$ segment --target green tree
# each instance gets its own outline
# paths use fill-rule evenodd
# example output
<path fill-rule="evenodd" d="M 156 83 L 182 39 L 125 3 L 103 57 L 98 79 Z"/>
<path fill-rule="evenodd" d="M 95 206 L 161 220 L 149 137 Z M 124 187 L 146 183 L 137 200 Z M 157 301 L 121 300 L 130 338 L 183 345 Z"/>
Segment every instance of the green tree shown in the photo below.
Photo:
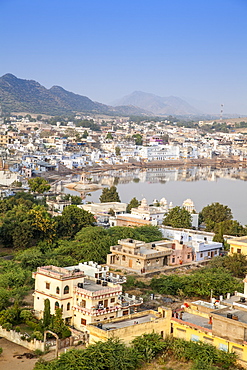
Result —
<path fill-rule="evenodd" d="M 70 336 L 71 334 L 70 330 L 68 328 L 65 324 L 62 318 L 62 309 L 58 308 L 55 311 L 55 315 L 53 316 L 50 324 L 49 329 L 56 333 L 59 337 L 59 338 L 63 338 L 62 339 Z"/>
<path fill-rule="evenodd" d="M 43 178 L 39 177 L 35 177 L 37 178 L 30 179 L 28 180 L 28 184 L 31 192 L 36 192 L 40 194 L 41 194 L 48 191 L 50 188 L 50 184 L 49 186 L 48 181 Z"/>
<path fill-rule="evenodd" d="M 177 228 L 191 228 L 192 224 L 192 218 L 190 213 L 183 207 L 175 206 L 177 207 L 175 207 L 168 211 L 167 215 L 164 217 L 163 224 L 169 226 L 171 226 Z"/>
<path fill-rule="evenodd" d="M 44 302 L 43 320 L 43 322 L 44 328 L 48 328 L 51 322 L 50 304 L 50 300 L 49 299 L 45 299 Z"/>
<path fill-rule="evenodd" d="M 135 141 L 135 145 L 142 145 L 143 143 L 142 135 L 138 134 L 134 134 L 132 137 Z"/>
<path fill-rule="evenodd" d="M 71 205 L 71 206 L 66 207 L 63 211 L 61 216 L 57 216 L 58 226 L 58 237 L 65 236 L 72 238 L 79 231 L 84 227 L 92 225 L 95 223 L 95 219 L 93 215 L 91 213 L 80 208 L 75 205 Z"/>
<path fill-rule="evenodd" d="M 106 138 L 108 140 L 113 140 L 113 137 L 111 133 L 107 133 Z"/>
<path fill-rule="evenodd" d="M 82 137 L 82 138 L 87 139 L 88 135 L 89 135 L 87 130 L 84 130 Z"/>
<path fill-rule="evenodd" d="M 120 156 L 121 152 L 121 150 L 119 146 L 116 146 L 115 148 L 115 152 L 116 156 Z"/>
<path fill-rule="evenodd" d="M 132 198 L 130 202 L 128 204 L 126 209 L 127 213 L 131 213 L 131 209 L 133 208 L 137 208 L 140 204 L 140 200 L 139 202 L 135 197 L 133 198 Z"/>
<path fill-rule="evenodd" d="M 11 185 L 13 187 L 22 187 L 22 182 L 20 181 L 15 180 Z"/>
<path fill-rule="evenodd" d="M 112 202 L 120 202 L 119 194 L 118 194 L 116 186 L 111 186 L 110 188 L 106 187 L 107 188 L 103 188 L 102 193 L 99 199 L 101 203 Z"/>
<path fill-rule="evenodd" d="M 80 196 L 74 195 L 76 196 L 71 195 L 70 197 L 72 205 L 78 205 L 82 203 L 82 200 Z"/>
<path fill-rule="evenodd" d="M 226 235 L 241 236 L 246 235 L 246 230 L 238 221 L 234 220 L 226 220 L 215 224 L 214 229 L 215 234 L 220 234 L 222 231 L 222 235 Z"/>
<path fill-rule="evenodd" d="M 227 206 L 225 206 L 217 202 L 216 202 L 203 208 L 201 212 L 202 217 L 204 222 L 205 222 L 207 231 L 213 231 L 216 224 L 222 222 L 233 219 L 232 218 L 232 213 L 231 209 Z"/>
<path fill-rule="evenodd" d="M 165 342 L 161 336 L 159 334 L 155 333 L 150 333 L 152 334 L 143 334 L 143 335 L 136 338 L 132 341 L 132 344 L 135 351 L 141 355 L 144 361 L 149 362 L 158 354 L 162 352 L 167 346 Z"/>

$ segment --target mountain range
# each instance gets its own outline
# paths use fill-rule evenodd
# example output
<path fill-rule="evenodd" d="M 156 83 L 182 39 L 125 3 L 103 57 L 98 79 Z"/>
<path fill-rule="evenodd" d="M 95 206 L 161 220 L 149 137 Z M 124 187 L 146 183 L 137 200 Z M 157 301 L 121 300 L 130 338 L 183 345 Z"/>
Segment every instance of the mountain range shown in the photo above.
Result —
<path fill-rule="evenodd" d="M 137 91 L 114 102 L 113 106 L 107 105 L 93 101 L 87 97 L 66 90 L 59 86 L 54 86 L 48 89 L 37 82 L 33 80 L 20 79 L 9 73 L 0 77 L 0 102 L 3 112 L 9 113 L 14 112 L 23 112 L 39 114 L 57 115 L 77 113 L 81 112 L 114 115 L 196 115 L 201 113 L 199 111 L 180 98 L 171 96 L 167 98 L 160 97 L 153 94 Z"/>
<path fill-rule="evenodd" d="M 113 106 L 122 105 L 131 105 L 147 110 L 155 115 L 197 115 L 202 113 L 197 109 L 193 107 L 184 100 L 178 97 L 173 96 L 165 97 L 161 97 L 150 93 L 146 93 L 141 91 L 135 91 L 129 95 L 127 95 L 120 99 L 113 102 L 112 104 Z"/>

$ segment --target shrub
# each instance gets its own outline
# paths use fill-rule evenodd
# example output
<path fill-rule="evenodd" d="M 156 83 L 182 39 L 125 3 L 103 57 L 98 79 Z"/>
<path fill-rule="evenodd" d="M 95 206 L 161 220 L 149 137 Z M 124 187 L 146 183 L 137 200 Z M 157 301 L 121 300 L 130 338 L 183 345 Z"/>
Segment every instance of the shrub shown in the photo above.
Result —
<path fill-rule="evenodd" d="M 10 331 L 12 329 L 13 325 L 11 323 L 7 322 L 3 324 L 2 327 L 3 328 L 7 330 L 8 331 Z"/>

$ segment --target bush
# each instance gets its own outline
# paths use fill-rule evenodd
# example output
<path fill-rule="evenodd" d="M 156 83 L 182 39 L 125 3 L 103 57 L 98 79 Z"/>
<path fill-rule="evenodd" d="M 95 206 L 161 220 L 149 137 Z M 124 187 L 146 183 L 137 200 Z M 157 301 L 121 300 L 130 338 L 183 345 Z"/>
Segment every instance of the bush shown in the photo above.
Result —
<path fill-rule="evenodd" d="M 12 330 L 13 326 L 11 323 L 7 322 L 3 324 L 2 327 L 3 328 L 7 330 L 8 331 Z"/>
<path fill-rule="evenodd" d="M 19 333 L 21 330 L 19 326 L 16 326 L 15 328 L 15 332 Z"/>

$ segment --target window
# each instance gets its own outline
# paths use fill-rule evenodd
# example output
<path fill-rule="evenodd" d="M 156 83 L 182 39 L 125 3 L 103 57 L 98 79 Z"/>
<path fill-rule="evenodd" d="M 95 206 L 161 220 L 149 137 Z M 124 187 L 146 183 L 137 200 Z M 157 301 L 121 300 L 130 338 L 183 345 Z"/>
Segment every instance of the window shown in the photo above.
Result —
<path fill-rule="evenodd" d="M 86 306 L 86 300 L 82 300 L 80 303 L 80 307 L 85 308 Z"/>
<path fill-rule="evenodd" d="M 226 352 L 228 351 L 228 346 L 226 344 L 220 343 L 219 345 L 219 349 Z"/>
<path fill-rule="evenodd" d="M 56 294 L 59 294 L 60 292 L 60 288 L 58 286 L 56 289 Z"/>
<path fill-rule="evenodd" d="M 172 263 L 175 263 L 175 258 L 173 256 L 172 260 Z"/>
<path fill-rule="evenodd" d="M 187 259 L 190 259 L 190 254 L 188 254 L 187 257 Z"/>
<path fill-rule="evenodd" d="M 69 292 L 69 286 L 68 285 L 64 287 L 64 294 L 68 294 Z"/>
<path fill-rule="evenodd" d="M 203 257 L 203 253 L 200 253 L 200 258 L 202 258 Z"/>
<path fill-rule="evenodd" d="M 86 320 L 82 318 L 81 319 L 81 325 L 86 325 Z"/>
<path fill-rule="evenodd" d="M 110 303 L 114 303 L 115 302 L 115 298 L 111 298 L 110 301 Z"/>
<path fill-rule="evenodd" d="M 122 257 L 122 261 L 125 261 L 126 260 L 126 256 L 123 255 Z"/>
<path fill-rule="evenodd" d="M 212 345 L 213 339 L 214 338 L 206 337 L 204 336 L 203 339 L 205 343 L 211 343 Z"/>
<path fill-rule="evenodd" d="M 46 289 L 50 289 L 50 283 L 46 282 Z"/>
<path fill-rule="evenodd" d="M 67 311 L 71 310 L 70 309 L 70 303 L 67 303 Z"/>
<path fill-rule="evenodd" d="M 55 305 L 55 311 L 58 307 L 59 309 L 59 304 L 56 300 Z"/>
<path fill-rule="evenodd" d="M 241 254 L 239 253 L 241 253 L 241 249 L 239 247 L 237 250 L 237 253 Z"/>
<path fill-rule="evenodd" d="M 192 334 L 191 337 L 191 341 L 199 341 L 199 336 L 197 335 Z"/>

